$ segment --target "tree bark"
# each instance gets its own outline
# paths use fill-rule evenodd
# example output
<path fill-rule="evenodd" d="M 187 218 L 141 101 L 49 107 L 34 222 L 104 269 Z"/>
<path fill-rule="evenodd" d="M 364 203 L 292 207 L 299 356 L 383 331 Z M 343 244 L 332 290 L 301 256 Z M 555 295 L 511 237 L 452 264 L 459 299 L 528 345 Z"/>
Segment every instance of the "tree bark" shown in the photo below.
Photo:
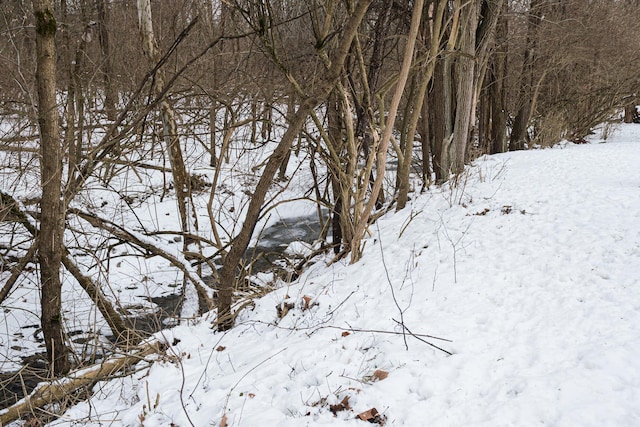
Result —
<path fill-rule="evenodd" d="M 186 232 L 191 231 L 188 208 L 191 193 L 190 182 L 185 166 L 177 130 L 177 125 L 174 108 L 166 98 L 159 102 L 163 128 L 163 135 L 168 151 L 174 182 L 181 223 L 181 231 Z M 145 55 L 154 66 L 159 61 L 161 57 L 154 34 L 153 28 L 151 6 L 150 0 L 138 0 L 137 5 L 140 31 L 142 38 L 142 44 Z M 160 95 L 164 88 L 165 82 L 165 75 L 163 69 L 157 69 L 155 78 L 154 90 L 156 95 Z M 187 243 L 185 239 L 185 249 Z"/>
<path fill-rule="evenodd" d="M 354 234 L 351 243 L 351 263 L 357 262 L 361 256 L 360 244 L 365 232 L 371 214 L 375 206 L 379 193 L 381 190 L 386 168 L 387 151 L 392 134 L 396 116 L 401 98 L 403 94 L 413 60 L 415 44 L 417 37 L 424 4 L 424 0 L 416 0 L 413 10 L 410 29 L 407 37 L 408 39 L 405 48 L 403 60 L 399 75 L 398 80 L 388 113 L 388 119 L 385 125 L 384 131 L 376 151 L 376 177 L 371 190 L 370 198 L 366 204 L 362 213 L 354 227 Z"/>
<path fill-rule="evenodd" d="M 466 150 L 469 140 L 470 121 L 472 116 L 474 88 L 475 46 L 475 36 L 478 19 L 477 14 L 477 1 L 473 0 L 467 3 L 461 10 L 461 30 L 459 50 L 459 54 L 456 60 L 456 74 L 457 78 L 456 93 L 456 110 L 452 146 L 453 150 L 452 171 L 456 174 L 461 173 L 464 169 Z"/>
<path fill-rule="evenodd" d="M 506 152 L 507 148 L 506 130 L 507 124 L 507 103 L 506 94 L 507 56 L 508 19 L 507 21 L 508 2 L 504 1 L 502 7 L 502 12 L 498 20 L 496 34 L 496 48 L 493 55 L 489 70 L 489 90 L 490 114 L 491 118 L 490 133 L 490 154 Z"/>
<path fill-rule="evenodd" d="M 513 124 L 510 140 L 509 150 L 523 150 L 528 140 L 528 126 L 532 112 L 531 107 L 532 105 L 534 72 L 535 50 L 537 43 L 537 29 L 541 19 L 538 15 L 541 0 L 531 0 L 528 16 L 527 38 L 525 47 L 520 84 L 520 91 L 519 95 L 520 105 Z"/>
<path fill-rule="evenodd" d="M 405 207 L 408 200 L 410 170 L 412 159 L 413 143 L 421 112 L 423 112 L 428 86 L 434 71 L 435 61 L 439 48 L 439 42 L 441 34 L 442 24 L 446 2 L 441 0 L 434 17 L 433 28 L 432 34 L 429 34 L 429 27 L 425 24 L 423 31 L 423 44 L 430 38 L 430 49 L 428 59 L 422 65 L 418 79 L 418 91 L 409 120 L 405 148 L 402 158 L 403 159 L 397 173 L 398 177 L 398 187 L 397 210 L 401 210 Z M 424 157 L 428 152 L 426 149 L 426 132 L 423 136 L 422 152 L 423 150 L 423 180 L 426 176 L 424 165 Z"/>
<path fill-rule="evenodd" d="M 96 0 L 97 22 L 99 29 L 98 35 L 102 54 L 102 63 L 101 67 L 104 89 L 104 110 L 109 120 L 116 120 L 117 114 L 116 108 L 117 98 L 117 93 L 112 83 L 113 63 L 111 48 L 111 44 L 108 29 L 109 2 L 106 0 Z"/>
<path fill-rule="evenodd" d="M 60 273 L 64 228 L 64 220 L 63 203 L 61 195 L 62 173 L 62 152 L 56 98 L 56 52 L 55 37 L 57 25 L 50 0 L 33 0 L 33 9 L 36 21 L 36 41 L 37 61 L 36 80 L 38 95 L 38 118 L 41 141 L 40 147 L 41 155 L 40 163 L 42 195 L 41 204 L 40 232 L 38 238 L 38 252 L 40 265 L 41 287 L 41 323 L 48 357 L 52 372 L 56 376 L 68 372 L 70 365 L 67 357 L 68 351 L 64 343 L 63 324 L 61 310 L 61 285 Z"/>

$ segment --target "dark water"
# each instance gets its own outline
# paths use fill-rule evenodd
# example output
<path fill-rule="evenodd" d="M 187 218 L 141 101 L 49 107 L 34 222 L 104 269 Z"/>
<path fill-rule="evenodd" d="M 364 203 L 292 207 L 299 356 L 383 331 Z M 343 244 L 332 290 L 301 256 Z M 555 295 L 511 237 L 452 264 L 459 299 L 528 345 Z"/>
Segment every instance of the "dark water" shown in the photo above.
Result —
<path fill-rule="evenodd" d="M 251 258 L 261 258 L 254 265 L 252 272 L 267 271 L 278 261 L 282 261 L 289 257 L 284 252 L 287 247 L 290 243 L 298 241 L 308 243 L 312 243 L 319 238 L 321 231 L 321 225 L 316 216 L 304 216 L 284 219 L 265 229 L 260 235 L 257 246 L 248 248 L 245 259 L 249 262 Z"/>

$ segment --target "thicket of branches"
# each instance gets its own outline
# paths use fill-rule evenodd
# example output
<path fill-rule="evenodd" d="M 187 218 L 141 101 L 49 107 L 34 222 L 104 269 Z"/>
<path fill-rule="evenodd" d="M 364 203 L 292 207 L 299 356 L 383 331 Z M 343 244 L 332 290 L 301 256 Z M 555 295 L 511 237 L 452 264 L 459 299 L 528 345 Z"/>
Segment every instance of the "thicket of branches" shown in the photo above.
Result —
<path fill-rule="evenodd" d="M 63 321 L 60 315 L 60 275 L 79 284 L 95 303 L 122 347 L 135 342 L 135 331 L 119 314 L 106 290 L 104 259 L 83 266 L 77 255 L 105 253 L 124 242 L 146 256 L 162 256 L 186 277 L 184 286 L 194 287 L 206 309 L 217 309 L 216 328 L 223 330 L 233 326 L 234 295 L 244 276 L 245 253 L 259 220 L 273 201 L 270 195 L 277 181 L 286 187 L 289 156 L 308 156 L 316 182 L 308 195 L 329 212 L 332 241 L 323 247 L 357 262 L 368 225 L 382 212 L 406 207 L 410 192 L 445 182 L 463 171 L 465 164 L 480 154 L 552 145 L 562 138 L 580 141 L 596 126 L 635 106 L 640 79 L 640 10 L 637 0 L 602 2 L 583 0 L 308 0 L 211 0 L 114 2 L 109 0 L 3 1 L 0 6 L 0 109 L 1 125 L 0 276 L 3 282 L 0 304 L 34 264 L 39 266 L 44 301 L 41 319 L 50 360 L 56 375 L 69 369 Z M 174 228 L 152 230 L 100 216 L 90 197 L 96 187 L 120 195 L 122 210 L 131 202 L 117 177 L 125 171 L 143 175 L 149 170 L 163 170 L 170 182 L 162 191 L 177 198 Z M 232 150 L 261 150 L 263 161 L 250 171 L 242 221 L 229 230 L 221 226 L 220 217 L 235 217 L 234 208 L 220 203 L 224 187 L 219 174 Z M 205 155 L 212 172 L 207 207 L 193 202 L 201 183 L 192 165 Z M 161 233 L 179 235 L 184 243 L 179 254 L 170 253 L 152 240 Z M 203 282 L 201 266 L 211 263 L 211 252 L 222 258 L 214 288 Z M 397 159 L 397 172 L 386 174 L 387 156 Z M 44 46 L 54 50 L 53 56 L 43 55 Z M 187 142 L 200 148 L 186 152 Z M 203 215 L 211 223 L 202 228 Z M 53 74 L 46 81 L 43 69 Z"/>

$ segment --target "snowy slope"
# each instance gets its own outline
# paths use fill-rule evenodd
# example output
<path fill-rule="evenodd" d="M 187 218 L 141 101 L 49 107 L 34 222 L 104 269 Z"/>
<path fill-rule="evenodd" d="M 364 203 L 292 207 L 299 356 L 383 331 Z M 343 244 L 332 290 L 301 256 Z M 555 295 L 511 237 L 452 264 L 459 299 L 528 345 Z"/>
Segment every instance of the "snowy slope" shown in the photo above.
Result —
<path fill-rule="evenodd" d="M 153 365 L 130 376 L 97 385 L 91 401 L 77 405 L 53 425 L 132 426 L 349 426 L 372 424 L 355 419 L 358 414 L 375 407 L 386 426 L 640 426 L 640 125 L 621 126 L 607 143 L 562 146 L 552 149 L 503 154 L 479 159 L 455 188 L 442 187 L 415 198 L 410 207 L 399 213 L 386 215 L 372 228 L 362 261 L 355 265 L 316 263 L 295 283 L 266 296 L 240 315 L 237 327 L 225 334 L 210 330 L 210 320 L 178 327 L 158 335 L 174 346 Z M 279 320 L 275 306 L 288 302 L 296 305 Z M 388 378 L 376 381 L 375 370 L 388 372 Z M 413 337 L 406 331 L 446 338 Z"/>

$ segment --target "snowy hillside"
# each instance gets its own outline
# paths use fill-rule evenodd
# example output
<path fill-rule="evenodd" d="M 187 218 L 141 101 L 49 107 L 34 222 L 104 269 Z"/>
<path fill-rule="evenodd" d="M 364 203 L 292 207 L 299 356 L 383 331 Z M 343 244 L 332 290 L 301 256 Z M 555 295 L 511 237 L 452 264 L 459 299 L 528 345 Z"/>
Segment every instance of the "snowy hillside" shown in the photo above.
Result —
<path fill-rule="evenodd" d="M 484 157 L 476 161 L 456 188 L 435 188 L 411 201 L 411 206 L 399 213 L 389 213 L 372 227 L 362 261 L 357 264 L 316 262 L 299 280 L 260 299 L 242 312 L 234 329 L 224 334 L 212 331 L 210 318 L 156 335 L 172 346 L 151 365 L 140 364 L 135 374 L 96 385 L 91 401 L 79 404 L 52 425 L 61 426 L 336 426 L 378 425 L 395 426 L 640 426 L 640 159 L 640 125 L 624 125 L 604 144 L 594 136 L 592 143 Z"/>

